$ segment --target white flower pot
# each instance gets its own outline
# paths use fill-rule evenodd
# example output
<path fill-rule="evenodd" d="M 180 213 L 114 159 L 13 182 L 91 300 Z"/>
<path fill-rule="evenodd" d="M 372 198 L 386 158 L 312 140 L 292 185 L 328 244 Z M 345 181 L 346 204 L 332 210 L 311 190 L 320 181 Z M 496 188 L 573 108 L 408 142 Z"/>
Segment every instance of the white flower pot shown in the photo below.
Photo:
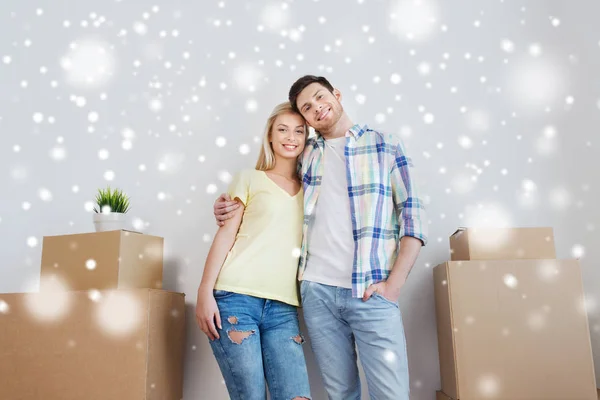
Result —
<path fill-rule="evenodd" d="M 107 213 L 95 213 L 93 219 L 95 227 L 96 232 L 100 232 L 126 229 L 126 215 L 122 213 L 116 213 L 111 212 Z"/>

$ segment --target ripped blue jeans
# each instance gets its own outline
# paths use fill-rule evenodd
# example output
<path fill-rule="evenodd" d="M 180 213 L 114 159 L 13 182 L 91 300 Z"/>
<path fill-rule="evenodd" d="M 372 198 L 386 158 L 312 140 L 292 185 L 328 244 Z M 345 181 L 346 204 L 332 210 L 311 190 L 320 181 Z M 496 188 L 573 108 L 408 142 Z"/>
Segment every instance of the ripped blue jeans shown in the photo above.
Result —
<path fill-rule="evenodd" d="M 302 344 L 304 341 L 300 333 L 296 307 L 280 302 L 215 289 L 214 295 L 221 316 L 222 330 L 218 330 L 220 338 L 209 342 L 222 373 L 231 399 L 266 400 L 266 384 L 272 400 L 290 400 L 296 397 L 311 398 L 308 376 Z"/>

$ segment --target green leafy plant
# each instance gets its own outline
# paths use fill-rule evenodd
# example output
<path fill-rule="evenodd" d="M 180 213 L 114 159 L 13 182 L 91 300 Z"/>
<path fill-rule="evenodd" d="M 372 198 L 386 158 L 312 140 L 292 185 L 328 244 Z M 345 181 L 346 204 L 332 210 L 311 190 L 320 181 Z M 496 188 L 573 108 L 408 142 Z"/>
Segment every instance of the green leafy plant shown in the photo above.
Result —
<path fill-rule="evenodd" d="M 96 196 L 96 200 L 97 208 L 95 206 L 93 210 L 97 213 L 101 213 L 106 208 L 104 207 L 108 208 L 108 211 L 116 213 L 126 213 L 129 211 L 130 207 L 129 197 L 124 194 L 120 189 L 111 189 L 109 186 L 105 189 L 99 189 Z"/>

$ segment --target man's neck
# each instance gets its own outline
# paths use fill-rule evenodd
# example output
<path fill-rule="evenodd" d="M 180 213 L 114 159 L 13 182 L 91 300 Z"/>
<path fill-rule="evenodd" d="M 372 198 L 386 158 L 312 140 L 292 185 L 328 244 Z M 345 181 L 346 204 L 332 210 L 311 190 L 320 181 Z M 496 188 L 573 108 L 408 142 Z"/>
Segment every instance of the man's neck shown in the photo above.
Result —
<path fill-rule="evenodd" d="M 345 136 L 346 133 L 354 124 L 350 119 L 346 113 L 344 112 L 341 117 L 339 121 L 328 131 L 319 131 L 320 135 L 325 139 L 333 139 Z"/>

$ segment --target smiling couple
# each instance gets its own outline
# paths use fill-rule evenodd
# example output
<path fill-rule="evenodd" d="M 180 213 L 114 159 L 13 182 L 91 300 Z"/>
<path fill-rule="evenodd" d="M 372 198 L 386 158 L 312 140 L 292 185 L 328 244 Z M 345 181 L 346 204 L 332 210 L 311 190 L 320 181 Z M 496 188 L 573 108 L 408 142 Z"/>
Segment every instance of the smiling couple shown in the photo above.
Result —
<path fill-rule="evenodd" d="M 207 335 L 232 399 L 265 399 L 267 388 L 273 400 L 307 399 L 311 396 L 296 307 L 301 306 L 313 350 L 329 398 L 337 400 L 360 399 L 361 391 L 357 360 L 357 350 L 364 370 L 371 399 L 409 400 L 409 377 L 406 343 L 398 298 L 422 246 L 427 243 L 427 221 L 423 203 L 413 179 L 413 165 L 397 135 L 384 133 L 353 123 L 342 107 L 342 95 L 326 78 L 308 75 L 297 80 L 289 91 L 289 102 L 278 105 L 268 118 L 256 169 L 243 171 L 234 178 L 227 193 L 220 196 L 214 204 L 214 211 L 219 227 L 207 257 L 197 299 L 196 316 L 199 327 Z M 308 138 L 308 126 L 314 128 L 317 136 Z"/>

